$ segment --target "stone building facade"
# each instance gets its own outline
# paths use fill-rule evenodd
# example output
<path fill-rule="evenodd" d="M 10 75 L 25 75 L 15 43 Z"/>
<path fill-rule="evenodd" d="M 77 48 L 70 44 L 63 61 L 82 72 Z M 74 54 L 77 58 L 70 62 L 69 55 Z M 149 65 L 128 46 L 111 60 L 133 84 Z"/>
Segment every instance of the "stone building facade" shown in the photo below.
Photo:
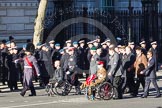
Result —
<path fill-rule="evenodd" d="M 23 42 L 27 39 L 32 39 L 33 34 L 34 30 L 34 23 L 37 12 L 38 6 L 38 1 L 36 0 L 0 0 L 0 40 L 5 39 L 7 40 L 9 38 L 7 37 L 12 35 L 15 39 L 15 40 L 20 41 L 17 43 L 25 43 Z"/>

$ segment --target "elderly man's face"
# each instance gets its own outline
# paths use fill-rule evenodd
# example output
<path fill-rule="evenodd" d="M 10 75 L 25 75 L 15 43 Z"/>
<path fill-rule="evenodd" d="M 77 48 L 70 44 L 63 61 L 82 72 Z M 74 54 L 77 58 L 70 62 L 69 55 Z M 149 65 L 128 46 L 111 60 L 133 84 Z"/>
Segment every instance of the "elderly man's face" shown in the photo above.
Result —
<path fill-rule="evenodd" d="M 60 48 L 60 46 L 55 46 L 55 48 L 59 50 Z"/>
<path fill-rule="evenodd" d="M 71 47 L 71 43 L 67 43 L 67 47 Z"/>
<path fill-rule="evenodd" d="M 11 48 L 14 48 L 16 45 L 14 42 L 11 42 Z"/>
<path fill-rule="evenodd" d="M 81 47 L 85 47 L 83 46 L 86 44 L 82 43 L 80 45 Z"/>
<path fill-rule="evenodd" d="M 6 45 L 2 43 L 0 46 L 0 47 L 2 50 L 5 46 Z"/>
<path fill-rule="evenodd" d="M 101 49 L 97 49 L 97 54 L 100 55 L 101 55 L 102 51 Z"/>
<path fill-rule="evenodd" d="M 141 44 L 142 49 L 143 48 L 146 48 L 146 44 Z"/>
<path fill-rule="evenodd" d="M 76 49 L 78 46 L 78 44 L 73 44 L 73 45 Z"/>
<path fill-rule="evenodd" d="M 54 47 L 54 43 L 50 43 L 50 47 L 53 48 Z"/>
<path fill-rule="evenodd" d="M 153 44 L 152 46 L 154 49 L 157 48 L 157 44 Z"/>
<path fill-rule="evenodd" d="M 15 48 L 13 51 L 14 54 L 17 54 L 18 52 L 17 48 L 16 50 Z"/>
<path fill-rule="evenodd" d="M 103 47 L 102 48 L 106 49 L 107 47 L 107 45 L 105 44 L 101 46 Z"/>
<path fill-rule="evenodd" d="M 129 47 L 126 47 L 125 51 L 126 49 L 126 54 L 130 54 L 131 53 L 131 49 Z"/>
<path fill-rule="evenodd" d="M 96 50 L 90 50 L 90 51 L 92 55 L 96 54 Z"/>
<path fill-rule="evenodd" d="M 111 57 L 114 53 L 114 50 L 109 50 L 109 54 Z"/>
<path fill-rule="evenodd" d="M 60 66 L 60 61 L 55 61 L 54 66 L 55 68 L 56 66 L 56 68 Z"/>
<path fill-rule="evenodd" d="M 74 50 L 70 50 L 69 53 L 69 55 L 73 55 L 74 54 Z"/>
<path fill-rule="evenodd" d="M 130 45 L 131 49 L 134 49 L 135 45 L 133 44 Z"/>
<path fill-rule="evenodd" d="M 93 44 L 88 44 L 88 47 L 91 48 L 93 47 Z"/>
<path fill-rule="evenodd" d="M 95 41 L 94 46 L 98 46 L 99 44 L 100 43 L 96 42 Z"/>

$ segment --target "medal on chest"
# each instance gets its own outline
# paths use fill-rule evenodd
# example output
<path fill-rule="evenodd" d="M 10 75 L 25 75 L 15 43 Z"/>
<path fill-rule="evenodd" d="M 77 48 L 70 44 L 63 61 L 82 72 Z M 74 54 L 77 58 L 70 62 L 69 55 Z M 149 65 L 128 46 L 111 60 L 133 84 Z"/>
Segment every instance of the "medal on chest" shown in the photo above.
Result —
<path fill-rule="evenodd" d="M 73 58 L 70 58 L 70 61 L 73 61 Z"/>

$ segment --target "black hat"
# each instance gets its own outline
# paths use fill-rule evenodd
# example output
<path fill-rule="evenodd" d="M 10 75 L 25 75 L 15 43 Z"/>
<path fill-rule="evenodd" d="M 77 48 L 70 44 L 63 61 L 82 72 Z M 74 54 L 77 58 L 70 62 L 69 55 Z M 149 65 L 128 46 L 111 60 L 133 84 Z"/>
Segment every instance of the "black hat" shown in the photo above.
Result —
<path fill-rule="evenodd" d="M 9 36 L 9 39 L 10 41 L 14 39 L 12 36 Z"/>
<path fill-rule="evenodd" d="M 27 39 L 26 41 L 27 43 L 31 42 L 31 39 Z"/>
<path fill-rule="evenodd" d="M 7 41 L 6 40 L 2 40 L 1 43 L 6 44 Z"/>
<path fill-rule="evenodd" d="M 26 51 L 33 53 L 34 53 L 35 49 L 35 47 L 33 43 L 28 43 L 26 47 Z"/>

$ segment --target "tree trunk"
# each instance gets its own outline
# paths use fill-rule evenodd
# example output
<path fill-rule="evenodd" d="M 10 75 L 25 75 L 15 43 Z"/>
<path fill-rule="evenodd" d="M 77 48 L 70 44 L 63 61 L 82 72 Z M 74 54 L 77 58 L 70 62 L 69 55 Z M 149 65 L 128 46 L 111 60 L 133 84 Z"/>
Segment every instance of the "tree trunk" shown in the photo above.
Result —
<path fill-rule="evenodd" d="M 43 37 L 44 27 L 44 23 L 46 12 L 46 11 L 48 0 L 40 0 L 38 11 L 37 18 L 36 17 L 35 21 L 34 31 L 33 42 L 35 46 L 36 44 L 43 41 Z"/>

